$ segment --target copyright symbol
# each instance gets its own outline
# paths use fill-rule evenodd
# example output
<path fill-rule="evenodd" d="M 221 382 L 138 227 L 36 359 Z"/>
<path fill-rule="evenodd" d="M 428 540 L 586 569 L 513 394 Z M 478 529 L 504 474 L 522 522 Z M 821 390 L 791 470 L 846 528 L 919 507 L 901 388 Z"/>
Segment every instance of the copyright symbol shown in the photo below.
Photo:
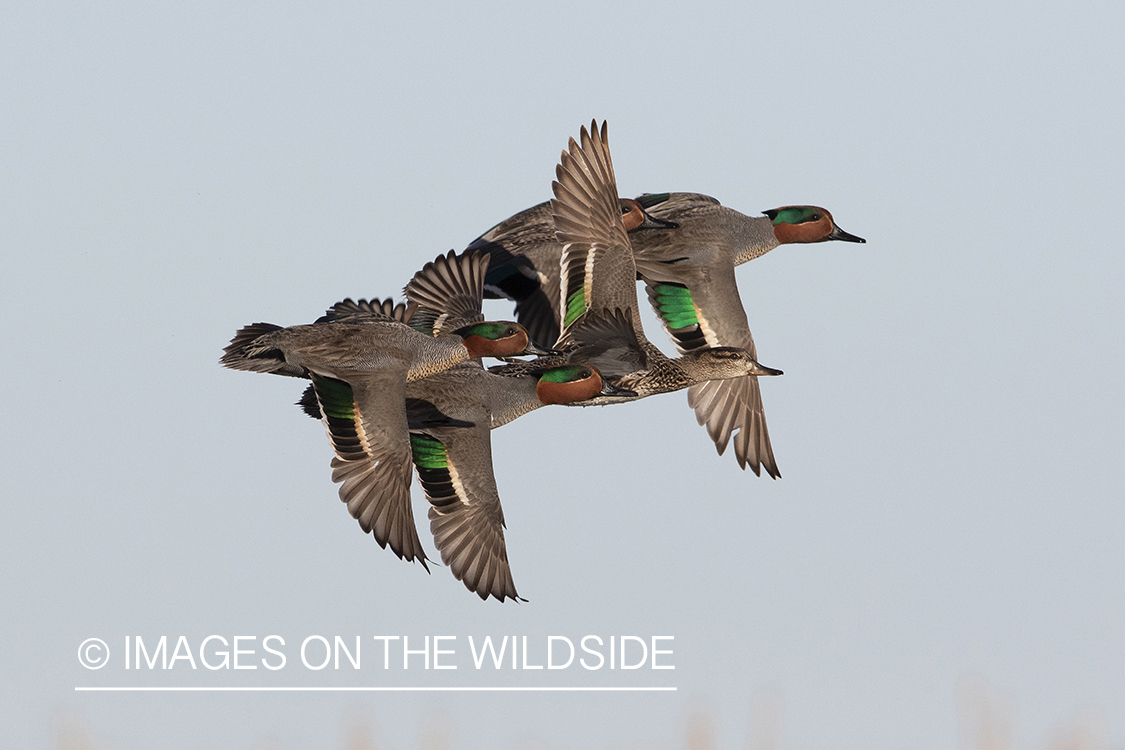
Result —
<path fill-rule="evenodd" d="M 104 666 L 108 662 L 109 654 L 109 650 L 107 645 L 103 640 L 96 638 L 88 638 L 79 646 L 78 653 L 79 662 L 88 669 L 99 669 Z"/>

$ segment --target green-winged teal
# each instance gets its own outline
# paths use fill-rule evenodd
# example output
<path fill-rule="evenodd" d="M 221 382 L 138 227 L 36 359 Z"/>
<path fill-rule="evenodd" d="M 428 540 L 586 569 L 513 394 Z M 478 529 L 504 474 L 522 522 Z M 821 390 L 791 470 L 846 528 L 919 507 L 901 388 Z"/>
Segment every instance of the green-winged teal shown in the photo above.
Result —
<path fill-rule="evenodd" d="M 682 354 L 706 346 L 726 345 L 744 348 L 756 356 L 756 349 L 736 283 L 734 267 L 762 255 L 779 244 L 839 240 L 863 243 L 862 239 L 839 229 L 826 209 L 807 206 L 793 206 L 769 210 L 764 217 L 749 217 L 723 206 L 710 197 L 686 192 L 642 197 L 638 200 L 656 215 L 680 225 L 675 231 L 646 234 L 635 249 L 639 277 L 645 284 L 649 300 L 667 333 Z M 780 476 L 769 438 L 759 384 L 755 376 L 734 380 L 711 381 L 689 387 L 688 400 L 701 425 L 705 425 L 720 455 L 733 439 L 737 463 L 759 474 L 761 466 L 774 479 Z"/>
<path fill-rule="evenodd" d="M 525 353 L 547 353 L 529 342 L 527 333 L 518 323 L 454 320 L 451 315 L 431 324 L 430 330 L 458 326 L 438 336 L 413 329 L 380 311 L 372 310 L 335 319 L 324 318 L 313 324 L 285 328 L 261 322 L 238 331 L 219 362 L 228 368 L 312 378 L 336 455 L 333 461 L 333 481 L 342 483 L 339 495 L 364 530 L 371 533 L 382 547 L 389 546 L 401 558 L 426 562 L 410 511 L 409 490 L 411 458 L 405 402 L 407 383 L 440 373 L 470 359 L 485 356 L 512 356 Z M 462 259 L 459 263 L 477 268 L 477 311 L 480 297 L 479 279 L 487 265 L 487 253 Z M 447 288 L 450 299 L 462 301 L 473 296 L 472 288 Z M 338 385 L 347 384 L 350 403 L 341 406 Z M 424 289 L 430 276 L 425 269 L 415 279 Z M 457 279 L 437 278 L 437 285 L 456 285 Z M 335 420 L 352 425 L 341 433 Z"/>
<path fill-rule="evenodd" d="M 839 240 L 864 243 L 863 239 L 840 230 L 827 210 L 810 206 L 788 206 L 767 211 L 763 217 L 750 217 L 721 205 L 715 198 L 695 193 L 643 194 L 637 200 L 646 218 L 629 235 L 639 279 L 645 281 L 649 300 L 681 355 L 703 346 L 731 346 L 745 349 L 756 357 L 756 351 L 736 285 L 734 267 L 766 253 L 780 244 Z M 562 318 L 554 280 L 562 254 L 562 244 L 550 241 L 549 203 L 541 204 L 506 220 L 473 243 L 473 248 L 490 249 L 494 258 L 485 281 L 488 291 L 516 300 L 516 314 L 536 340 L 550 344 L 557 336 Z M 762 466 L 773 477 L 780 476 L 769 439 L 759 385 L 755 376 L 695 384 L 688 389 L 688 401 L 722 454 L 733 437 L 738 464 L 759 474 Z"/>

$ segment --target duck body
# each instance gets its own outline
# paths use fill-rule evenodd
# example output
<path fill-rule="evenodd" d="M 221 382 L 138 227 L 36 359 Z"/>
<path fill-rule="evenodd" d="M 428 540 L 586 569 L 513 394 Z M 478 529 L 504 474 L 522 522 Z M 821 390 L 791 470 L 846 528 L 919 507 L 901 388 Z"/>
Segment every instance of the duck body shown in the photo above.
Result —
<path fill-rule="evenodd" d="M 410 507 L 409 486 L 411 466 L 405 400 L 406 381 L 413 375 L 415 379 L 447 369 L 468 358 L 470 353 L 458 336 L 428 337 L 395 321 L 376 316 L 366 319 L 356 318 L 260 331 L 269 324 L 256 324 L 240 330 L 221 361 L 228 368 L 309 377 L 334 454 L 332 480 L 341 483 L 340 496 L 363 529 L 401 558 L 426 564 L 426 557 L 417 534 Z"/>
<path fill-rule="evenodd" d="M 475 361 L 468 361 L 441 373 L 406 385 L 403 393 L 411 459 L 428 502 L 431 531 L 442 560 L 465 586 L 483 599 L 519 600 L 507 557 L 503 513 L 493 468 L 490 431 L 545 405 L 585 400 L 599 395 L 608 401 L 633 394 L 613 388 L 592 368 L 565 364 L 498 375 L 485 370 Z M 343 446 L 366 430 L 356 414 L 345 409 L 334 418 L 328 416 L 333 404 L 321 394 L 331 384 L 337 402 L 347 404 L 359 399 L 348 382 L 322 383 L 316 377 L 300 403 L 308 414 L 325 421 Z M 409 467 L 405 481 L 400 474 L 389 479 L 408 488 Z M 371 462 L 360 452 L 356 452 L 360 465 Z"/>
<path fill-rule="evenodd" d="M 253 324 L 240 330 L 220 361 L 227 368 L 307 378 L 309 372 L 340 379 L 345 375 L 382 374 L 389 378 L 401 377 L 404 382 L 413 381 L 438 373 L 470 358 L 471 352 L 459 335 L 427 336 L 395 320 L 378 315 L 369 314 L 284 328 L 266 323 Z"/>
<path fill-rule="evenodd" d="M 707 347 L 688 352 L 677 358 L 670 358 L 648 341 L 633 323 L 632 311 L 618 309 L 592 312 L 571 328 L 563 355 L 540 358 L 532 362 L 493 366 L 490 371 L 501 374 L 517 375 L 531 369 L 570 363 L 578 363 L 597 368 L 606 381 L 617 388 L 632 391 L 633 395 L 596 396 L 589 399 L 566 402 L 573 406 L 592 406 L 629 401 L 684 389 L 707 380 L 741 377 L 750 373 L 765 375 L 781 375 L 781 371 L 760 365 L 747 351 L 736 347 Z"/>
<path fill-rule="evenodd" d="M 661 263 L 683 270 L 689 280 L 698 280 L 698 273 L 692 269 L 705 269 L 708 275 L 752 261 L 782 244 L 840 240 L 861 243 L 865 241 L 838 228 L 827 210 L 811 206 L 792 206 L 768 210 L 764 216 L 749 216 L 721 204 L 717 199 L 700 193 L 675 192 L 642 195 L 636 199 L 646 220 L 628 233 L 639 281 L 649 277 L 675 275 L 675 269 L 656 275 L 653 270 Z M 486 297 L 512 299 L 516 304 L 517 319 L 527 327 L 535 340 L 546 347 L 555 341 L 562 326 L 558 302 L 558 271 L 564 247 L 555 236 L 549 201 L 522 211 L 497 225 L 469 245 L 467 249 L 488 250 L 492 254 L 485 281 Z M 544 311 L 550 312 L 555 324 L 539 323 Z M 720 274 L 716 281 L 735 276 Z M 785 219 L 803 220 L 791 223 Z"/>
<path fill-rule="evenodd" d="M 701 262 L 739 265 L 762 255 L 781 244 L 775 233 L 771 219 L 767 216 L 752 217 L 723 205 L 714 198 L 700 193 L 673 192 L 638 196 L 637 201 L 654 216 L 675 222 L 678 226 L 674 232 L 652 233 L 634 242 L 634 257 L 655 261 L 673 262 L 685 257 Z"/>
<path fill-rule="evenodd" d="M 680 226 L 675 232 L 651 233 L 636 244 L 638 275 L 644 283 L 649 302 L 681 356 L 710 347 L 731 346 L 746 350 L 756 360 L 757 352 L 735 278 L 735 266 L 765 254 L 779 245 L 769 217 L 751 217 L 721 205 L 717 200 L 701 194 L 673 193 L 658 203 L 639 198 L 662 216 L 675 215 Z M 780 474 L 770 441 L 758 377 L 716 380 L 692 384 L 688 389 L 688 403 L 722 455 L 733 438 L 736 458 L 740 466 L 760 475 L 761 469 L 776 479 Z"/>
<path fill-rule="evenodd" d="M 691 193 L 666 193 L 655 196 L 645 195 L 636 199 L 651 220 L 629 233 L 629 238 L 637 280 L 650 267 L 669 263 L 721 268 L 743 263 L 779 245 L 768 217 L 750 217 L 723 206 L 708 196 Z M 485 284 L 485 296 L 509 298 L 516 303 L 516 316 L 537 342 L 548 347 L 557 340 L 563 324 L 559 301 L 559 271 L 564 245 L 557 239 L 550 201 L 529 208 L 498 224 L 468 246 L 467 250 L 489 250 L 491 257 Z"/>
<path fill-rule="evenodd" d="M 680 227 L 674 231 L 648 233 L 638 239 L 635 250 L 639 278 L 643 281 L 651 305 L 681 355 L 704 347 L 733 346 L 758 356 L 736 280 L 734 267 L 758 257 L 786 242 L 820 242 L 834 239 L 855 242 L 865 241 L 838 228 L 828 210 L 810 206 L 793 206 L 767 211 L 765 216 L 751 217 L 726 207 L 709 196 L 689 192 L 642 196 L 637 200 L 657 217 L 674 219 Z M 692 385 L 688 390 L 688 401 L 721 455 L 733 440 L 737 463 L 759 475 L 762 468 L 775 479 L 780 475 L 769 437 L 758 378 L 752 377 L 717 380 Z"/>

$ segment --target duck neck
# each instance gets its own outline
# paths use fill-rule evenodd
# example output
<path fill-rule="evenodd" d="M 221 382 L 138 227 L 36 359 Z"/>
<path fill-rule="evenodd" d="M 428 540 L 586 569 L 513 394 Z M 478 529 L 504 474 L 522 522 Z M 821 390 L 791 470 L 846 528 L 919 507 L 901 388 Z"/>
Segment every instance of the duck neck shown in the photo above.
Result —
<path fill-rule="evenodd" d="M 413 382 L 449 369 L 453 366 L 470 358 L 470 353 L 458 336 L 448 335 L 434 337 L 412 331 L 421 337 L 406 378 L 407 382 Z"/>
<path fill-rule="evenodd" d="M 504 425 L 544 405 L 537 396 L 537 378 L 530 375 L 511 376 L 488 373 L 487 385 L 491 407 L 491 425 L 493 429 Z"/>
<path fill-rule="evenodd" d="M 751 217 L 739 214 L 739 228 L 735 235 L 739 239 L 734 249 L 734 265 L 740 265 L 763 255 L 776 247 L 780 244 L 774 233 L 771 220 L 767 216 Z"/>
<path fill-rule="evenodd" d="M 717 360 L 712 357 L 709 348 L 701 348 L 686 353 L 675 360 L 686 380 L 690 381 L 691 385 L 709 380 L 724 379 L 739 377 L 747 374 L 746 365 L 744 361 L 737 361 Z"/>

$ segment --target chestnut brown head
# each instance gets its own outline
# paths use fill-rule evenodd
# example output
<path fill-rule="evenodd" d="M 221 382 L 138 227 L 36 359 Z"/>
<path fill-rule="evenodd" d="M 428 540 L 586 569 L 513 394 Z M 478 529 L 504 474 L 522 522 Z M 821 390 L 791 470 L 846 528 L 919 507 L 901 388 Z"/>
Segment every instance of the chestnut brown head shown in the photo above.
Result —
<path fill-rule="evenodd" d="M 588 400 L 598 396 L 628 398 L 637 396 L 635 392 L 616 387 L 604 380 L 597 368 L 590 365 L 568 364 L 543 369 L 539 374 L 537 386 L 537 395 L 542 404 L 567 404 Z"/>
<path fill-rule="evenodd" d="M 481 322 L 467 325 L 452 332 L 460 337 L 473 358 L 485 357 L 499 357 L 516 356 L 527 352 L 531 342 L 526 330 L 519 323 L 501 321 L 497 322 Z"/>
<path fill-rule="evenodd" d="M 772 220 L 774 234 L 780 244 L 795 243 L 812 243 L 833 240 L 861 243 L 866 243 L 864 239 L 850 234 L 837 227 L 830 213 L 825 209 L 813 206 L 787 206 L 762 212 Z"/>
<path fill-rule="evenodd" d="M 657 218 L 650 215 L 637 200 L 620 198 L 619 202 L 621 209 L 623 223 L 627 232 L 631 232 L 637 229 L 674 229 L 679 227 L 678 223 Z"/>

